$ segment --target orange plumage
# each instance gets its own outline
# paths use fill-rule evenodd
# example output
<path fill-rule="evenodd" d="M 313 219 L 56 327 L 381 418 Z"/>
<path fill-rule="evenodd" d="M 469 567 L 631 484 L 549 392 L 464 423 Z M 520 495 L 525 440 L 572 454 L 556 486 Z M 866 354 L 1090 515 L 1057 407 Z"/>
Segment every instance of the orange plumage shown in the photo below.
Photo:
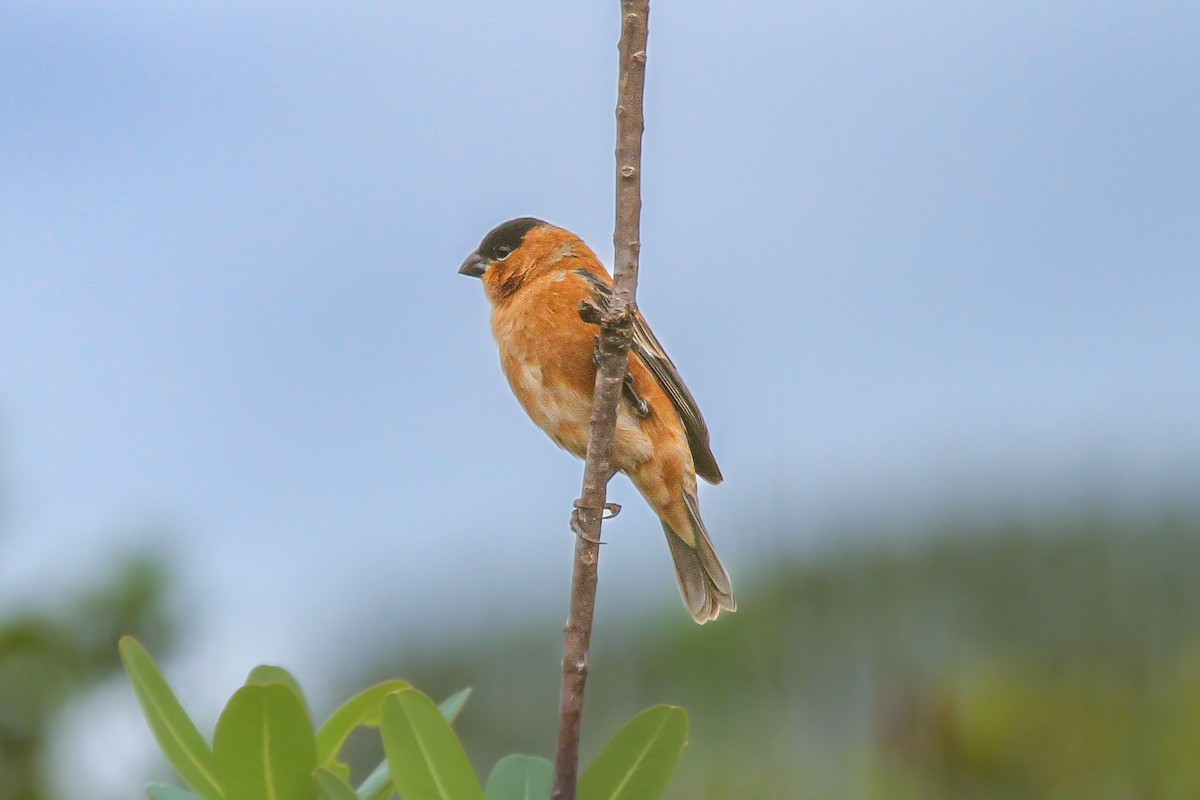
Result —
<path fill-rule="evenodd" d="M 573 233 L 533 218 L 518 218 L 495 227 L 462 265 L 460 273 L 480 277 L 493 308 L 491 324 L 499 349 L 502 368 L 515 395 L 528 414 L 556 443 L 582 459 L 586 454 L 596 370 L 594 351 L 598 327 L 580 309 L 606 307 L 613 279 L 593 252 Z M 716 484 L 722 477 L 709 447 L 707 427 L 686 387 L 639 312 L 636 317 L 626 385 L 620 402 L 612 456 L 614 468 L 627 474 L 661 519 L 672 554 L 683 601 L 699 624 L 716 618 L 721 610 L 736 610 L 730 578 L 716 555 L 698 511 L 696 475 Z"/>

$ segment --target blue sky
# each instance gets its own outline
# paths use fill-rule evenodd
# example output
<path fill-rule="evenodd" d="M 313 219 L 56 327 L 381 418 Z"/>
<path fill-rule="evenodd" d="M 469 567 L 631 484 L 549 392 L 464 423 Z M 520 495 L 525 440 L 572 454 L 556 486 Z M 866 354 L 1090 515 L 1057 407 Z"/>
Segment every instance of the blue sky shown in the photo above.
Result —
<path fill-rule="evenodd" d="M 198 641 L 177 667 L 200 707 L 226 694 L 254 662 L 268 660 L 324 668 L 337 662 L 312 637 L 368 603 L 414 630 L 432 609 L 451 609 L 456 625 L 485 625 L 521 612 L 558 624 L 571 543 L 564 524 L 582 469 L 526 421 L 499 373 L 480 287 L 454 270 L 495 222 L 530 213 L 577 231 L 608 259 L 611 249 L 616 3 L 8 3 L 0 16 L 0 437 L 6 515 L 0 541 L 0 603 L 46 596 L 94 571 L 116 549 L 153 541 L 178 557 Z M 1188 489 L 1200 470 L 1200 6 L 1187 2 L 661 3 L 652 8 L 647 94 L 641 305 L 703 406 L 727 483 L 702 495 L 710 528 L 735 577 L 782 547 L 820 539 L 824 521 L 849 513 L 873 517 L 980 498 L 1004 501 L 1093 488 L 1134 497 Z M 622 596 L 675 602 L 662 535 L 626 483 L 612 490 L 628 510 L 608 534 L 602 604 L 618 614 Z M 798 521 L 791 542 L 738 535 L 783 508 Z"/>

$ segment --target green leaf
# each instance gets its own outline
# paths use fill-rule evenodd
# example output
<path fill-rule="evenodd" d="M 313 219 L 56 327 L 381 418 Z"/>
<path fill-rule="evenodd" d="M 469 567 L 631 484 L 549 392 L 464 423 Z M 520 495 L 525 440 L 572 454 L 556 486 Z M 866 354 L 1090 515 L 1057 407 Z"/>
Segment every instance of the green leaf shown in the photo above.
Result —
<path fill-rule="evenodd" d="M 149 800 L 201 800 L 198 796 L 185 790 L 173 786 L 158 784 L 150 784 L 145 787 L 146 794 Z"/>
<path fill-rule="evenodd" d="M 343 780 L 349 782 L 351 776 L 351 772 L 350 768 L 347 764 L 339 762 L 335 762 L 325 767 L 325 769 Z"/>
<path fill-rule="evenodd" d="M 335 710 L 321 727 L 316 737 L 317 763 L 324 767 L 329 767 L 335 762 L 346 739 L 355 728 L 362 725 L 378 727 L 380 710 L 384 698 L 391 693 L 410 686 L 406 680 L 390 680 L 368 688 L 348 700 Z"/>
<path fill-rule="evenodd" d="M 120 656 L 146 720 L 168 761 L 185 782 L 205 800 L 223 800 L 223 793 L 217 778 L 213 752 L 183 708 L 145 649 L 134 638 L 126 636 L 121 639 L 119 645 Z"/>
<path fill-rule="evenodd" d="M 291 673 L 282 667 L 271 665 L 260 665 L 251 670 L 244 685 L 265 685 L 271 683 L 280 683 L 292 689 L 301 701 L 308 714 L 308 707 L 307 701 L 299 683 Z"/>
<path fill-rule="evenodd" d="M 577 797 L 581 800 L 655 800 L 661 796 L 678 762 L 687 738 L 687 714 L 682 708 L 662 705 L 650 708 L 633 718 L 604 747 L 598 756 L 580 776 Z"/>
<path fill-rule="evenodd" d="M 316 767 L 315 743 L 311 722 L 301 701 L 291 689 L 278 683 L 243 686 L 234 694 L 219 718 L 214 738 L 214 749 L 217 771 L 228 800 L 316 800 L 316 790 L 311 776 Z"/>
<path fill-rule="evenodd" d="M 447 721 L 429 698 L 415 689 L 405 689 L 391 695 L 384 701 L 381 730 L 389 770 L 397 792 L 407 800 L 483 800 L 482 788 L 460 742 Z"/>
<path fill-rule="evenodd" d="M 497 762 L 488 779 L 485 790 L 485 800 L 549 800 L 552 786 L 553 774 L 553 764 L 544 758 L 521 755 L 510 755 Z"/>
<path fill-rule="evenodd" d="M 358 796 L 347 782 L 330 771 L 319 766 L 313 775 L 322 800 L 359 800 Z"/>
<path fill-rule="evenodd" d="M 467 700 L 472 693 L 472 689 L 469 687 L 461 690 L 443 701 L 439 706 L 439 710 L 448 723 L 453 724 Z"/>
<path fill-rule="evenodd" d="M 385 759 L 360 786 L 357 793 L 361 800 L 384 800 L 392 794 L 391 788 L 391 777 Z M 439 711 L 448 723 L 453 723 L 472 691 L 469 687 L 460 691 L 443 701 L 438 707 Z"/>

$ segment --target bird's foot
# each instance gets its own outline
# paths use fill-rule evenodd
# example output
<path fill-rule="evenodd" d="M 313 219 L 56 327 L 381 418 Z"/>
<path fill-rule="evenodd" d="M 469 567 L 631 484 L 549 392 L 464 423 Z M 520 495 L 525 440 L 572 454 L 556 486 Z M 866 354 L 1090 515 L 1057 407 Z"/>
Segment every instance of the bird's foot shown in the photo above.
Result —
<path fill-rule="evenodd" d="M 579 538 L 591 543 L 599 545 L 604 543 L 598 538 L 594 538 L 585 530 L 582 515 L 582 509 L 577 506 L 572 512 L 570 520 L 570 528 Z"/>
<path fill-rule="evenodd" d="M 650 409 L 647 401 L 638 394 L 634 385 L 633 378 L 631 374 L 627 372 L 624 377 L 623 386 L 624 395 L 630 403 L 638 417 L 643 419 L 648 417 L 650 413 Z"/>
<path fill-rule="evenodd" d="M 584 527 L 583 514 L 585 509 L 580 498 L 573 502 L 574 508 L 571 516 L 570 525 L 572 531 L 578 536 L 586 541 L 599 545 L 604 543 L 599 539 L 591 537 Z M 607 520 L 612 519 L 620 513 L 622 507 L 616 503 L 606 502 L 601 509 L 602 513 L 601 520 Z"/>
<path fill-rule="evenodd" d="M 638 417 L 643 419 L 649 417 L 650 411 L 647 401 L 638 394 L 634 385 L 632 375 L 627 372 L 624 377 L 623 388 L 623 394 L 630 403 Z M 586 323 L 599 325 L 602 321 L 602 313 L 598 306 L 587 300 L 581 300 L 579 306 L 579 315 Z M 600 336 L 595 336 L 592 360 L 595 365 L 599 366 L 601 361 Z"/>
<path fill-rule="evenodd" d="M 581 300 L 579 304 L 579 316 L 585 323 L 599 325 L 602 321 L 602 313 L 600 308 L 595 304 L 587 300 Z"/>

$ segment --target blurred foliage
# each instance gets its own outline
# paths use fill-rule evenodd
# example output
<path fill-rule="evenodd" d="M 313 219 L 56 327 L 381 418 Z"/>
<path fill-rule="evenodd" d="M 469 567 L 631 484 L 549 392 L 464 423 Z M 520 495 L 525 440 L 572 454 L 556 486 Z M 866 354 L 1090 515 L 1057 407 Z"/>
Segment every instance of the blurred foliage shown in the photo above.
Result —
<path fill-rule="evenodd" d="M 1100 514 L 998 524 L 966 520 L 900 539 L 852 536 L 822 555 L 778 560 L 758 571 L 741 570 L 739 613 L 700 629 L 673 608 L 629 622 L 602 617 L 594 640 L 585 726 L 585 757 L 627 717 L 649 702 L 668 702 L 688 708 L 693 724 L 688 750 L 669 797 L 717 800 L 771 798 L 897 800 L 1036 798 L 1194 798 L 1200 796 L 1200 528 L 1200 514 L 1182 513 L 1139 518 Z M 472 756 L 489 762 L 503 751 L 552 752 L 560 657 L 558 633 L 517 628 L 380 661 L 438 692 L 471 682 L 479 699 L 460 723 Z"/>
<path fill-rule="evenodd" d="M 145 787 L 149 800 L 381 800 L 400 795 L 409 800 L 550 800 L 553 766 L 549 759 L 513 754 L 497 761 L 484 786 L 452 726 L 471 691 L 465 688 L 439 705 L 403 680 L 391 679 L 362 690 L 339 706 L 319 728 L 314 727 L 305 695 L 295 677 L 281 666 L 257 665 L 221 711 L 210 747 L 143 645 L 127 635 L 119 644 L 121 659 L 148 724 L 168 761 L 191 790 L 156 783 Z M 578 777 L 578 800 L 660 800 L 687 740 L 687 715 L 683 709 L 659 706 L 647 709 L 625 725 Z M 340 760 L 341 749 L 354 729 L 378 728 L 387 759 L 354 789 L 349 767 Z"/>
<path fill-rule="evenodd" d="M 168 582 L 163 564 L 152 558 L 133 558 L 116 568 L 101 584 L 58 599 L 53 609 L 29 609 L 0 613 L 0 800 L 43 800 L 52 797 L 44 775 L 44 759 L 54 721 L 71 698 L 121 670 L 114 643 L 122 633 L 134 633 L 164 649 L 172 637 L 164 603 Z"/>

